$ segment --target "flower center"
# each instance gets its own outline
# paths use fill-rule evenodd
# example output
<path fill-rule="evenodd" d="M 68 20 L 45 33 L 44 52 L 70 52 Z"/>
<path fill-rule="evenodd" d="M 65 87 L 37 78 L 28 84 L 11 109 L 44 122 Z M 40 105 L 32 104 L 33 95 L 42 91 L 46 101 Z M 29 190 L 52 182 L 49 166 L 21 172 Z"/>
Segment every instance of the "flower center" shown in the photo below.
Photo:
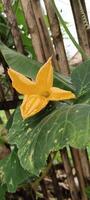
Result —
<path fill-rule="evenodd" d="M 49 97 L 50 93 L 47 91 L 42 94 L 44 97 Z"/>

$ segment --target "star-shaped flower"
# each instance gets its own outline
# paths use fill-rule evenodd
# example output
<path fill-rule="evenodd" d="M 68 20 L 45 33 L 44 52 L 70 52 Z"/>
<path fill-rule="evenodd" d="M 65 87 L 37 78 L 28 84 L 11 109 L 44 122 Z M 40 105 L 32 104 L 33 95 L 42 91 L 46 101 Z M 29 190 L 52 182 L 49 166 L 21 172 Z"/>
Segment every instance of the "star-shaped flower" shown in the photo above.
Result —
<path fill-rule="evenodd" d="M 8 73 L 12 81 L 12 86 L 20 93 L 24 95 L 24 98 L 22 103 L 20 107 L 22 117 L 25 119 L 29 117 L 34 115 L 44 108 L 48 103 L 50 101 L 55 101 L 71 99 L 75 98 L 75 95 L 70 91 L 66 91 L 62 89 L 56 88 L 58 87 L 53 87 L 53 69 L 51 61 L 51 58 L 49 58 L 47 62 L 42 66 L 37 74 L 35 82 L 30 80 L 20 73 L 10 68 L 8 69 Z"/>

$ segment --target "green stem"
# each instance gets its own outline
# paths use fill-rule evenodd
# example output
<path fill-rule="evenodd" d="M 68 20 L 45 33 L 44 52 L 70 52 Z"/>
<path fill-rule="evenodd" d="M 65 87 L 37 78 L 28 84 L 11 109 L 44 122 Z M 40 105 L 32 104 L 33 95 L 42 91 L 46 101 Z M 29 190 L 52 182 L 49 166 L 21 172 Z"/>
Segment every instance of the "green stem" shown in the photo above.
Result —
<path fill-rule="evenodd" d="M 78 44 L 69 30 L 66 24 L 58 10 L 55 4 L 54 0 L 52 0 L 52 2 L 53 6 L 58 18 L 59 18 L 60 23 L 61 23 L 69 37 L 73 43 L 80 53 L 82 55 L 83 59 L 86 59 L 84 60 L 88 59 L 88 57 L 79 44 Z"/>

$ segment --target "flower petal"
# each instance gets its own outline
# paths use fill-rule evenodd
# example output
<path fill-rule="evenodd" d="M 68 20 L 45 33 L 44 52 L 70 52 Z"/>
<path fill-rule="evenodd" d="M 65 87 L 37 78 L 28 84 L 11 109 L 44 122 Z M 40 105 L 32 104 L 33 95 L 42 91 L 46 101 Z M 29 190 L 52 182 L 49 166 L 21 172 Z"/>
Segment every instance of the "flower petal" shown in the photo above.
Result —
<path fill-rule="evenodd" d="M 38 86 L 38 90 L 39 94 L 44 93 L 42 92 L 47 91 L 52 87 L 53 83 L 53 69 L 51 61 L 51 56 L 46 63 L 41 67 L 36 77 L 36 82 Z"/>
<path fill-rule="evenodd" d="M 29 117 L 34 115 L 44 108 L 48 103 L 48 99 L 45 98 L 45 97 L 37 95 L 25 95 L 24 98 L 23 102 L 20 107 L 22 117 L 24 118 L 22 119 L 25 119 Z"/>
<path fill-rule="evenodd" d="M 54 101 L 63 100 L 74 99 L 75 97 L 75 95 L 70 91 L 68 91 L 54 87 L 51 88 L 51 93 L 49 97 L 48 98 L 49 100 Z"/>
<path fill-rule="evenodd" d="M 36 84 L 30 80 L 20 73 L 10 68 L 8 69 L 8 73 L 12 81 L 12 85 L 19 93 L 24 94 L 30 94 L 28 95 L 36 93 Z"/>

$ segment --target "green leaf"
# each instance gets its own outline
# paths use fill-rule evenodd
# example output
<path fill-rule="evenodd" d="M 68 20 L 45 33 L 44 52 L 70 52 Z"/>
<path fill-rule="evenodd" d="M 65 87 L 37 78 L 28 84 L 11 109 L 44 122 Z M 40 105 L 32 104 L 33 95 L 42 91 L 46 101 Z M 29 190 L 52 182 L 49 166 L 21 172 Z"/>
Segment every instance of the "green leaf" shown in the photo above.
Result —
<path fill-rule="evenodd" d="M 7 122 L 5 126 L 6 129 L 9 130 L 11 128 L 13 120 L 13 118 L 15 111 L 11 114 L 11 115 Z"/>
<path fill-rule="evenodd" d="M 20 5 L 18 5 L 16 11 L 16 18 L 19 25 L 23 25 L 23 31 L 26 33 L 28 33 L 28 30 L 25 18 L 23 11 Z M 20 1 L 19 2 L 20 4 Z"/>
<path fill-rule="evenodd" d="M 4 185 L 0 185 L 0 200 L 6 200 L 6 194 L 7 188 L 5 183 Z"/>
<path fill-rule="evenodd" d="M 79 97 L 85 95 L 83 96 L 87 95 L 88 92 L 89 94 L 89 100 L 90 98 L 90 59 L 88 59 L 88 60 L 79 65 L 76 69 L 74 69 L 71 75 L 72 82 L 75 88 L 76 88 L 76 92 Z"/>
<path fill-rule="evenodd" d="M 90 90 L 87 91 L 89 92 L 87 92 L 81 96 L 80 96 L 75 100 L 75 104 L 82 103 L 86 104 L 90 104 Z"/>
<path fill-rule="evenodd" d="M 0 2 L 0 12 L 4 12 L 4 6 L 2 2 Z"/>
<path fill-rule="evenodd" d="M 31 57 L 32 59 L 36 59 L 35 53 L 34 49 L 32 45 L 32 41 L 31 38 L 28 38 L 27 34 L 23 33 L 21 35 L 24 47 L 24 48 Z"/>
<path fill-rule="evenodd" d="M 16 144 L 17 146 L 17 142 L 19 142 L 21 143 L 20 138 L 26 137 L 24 136 L 26 135 L 22 133 L 24 132 L 31 131 L 31 129 L 32 129 L 37 125 L 38 125 L 43 118 L 48 115 L 56 109 L 57 106 L 58 108 L 58 103 L 54 104 L 56 103 L 49 103 L 47 107 L 37 114 L 30 118 L 28 118 L 25 120 L 23 120 L 21 115 L 20 110 L 21 109 L 17 108 L 13 117 L 13 122 L 11 127 L 9 131 L 9 140 L 11 144 Z M 15 135 L 15 131 L 16 133 L 16 138 Z M 17 137 L 17 141 L 16 140 Z M 27 141 L 27 138 L 26 139 Z M 19 138 L 19 141 L 18 140 Z"/>
<path fill-rule="evenodd" d="M 15 70 L 25 75 L 25 76 L 29 77 L 33 79 L 35 79 L 37 73 L 39 69 L 42 65 L 42 64 L 37 61 L 31 59 L 19 53 L 17 53 L 17 52 L 10 49 L 4 45 L 2 44 L 0 44 L 0 49 L 8 65 L 14 69 Z M 65 78 L 65 77 L 57 73 L 54 73 L 54 86 L 59 87 L 63 89 L 74 91 L 74 87 L 73 87 L 71 82 L 69 78 Z"/>
<path fill-rule="evenodd" d="M 9 31 L 9 27 L 5 24 L 1 22 L 0 23 L 0 35 L 4 35 L 5 37 L 6 33 L 7 28 Z"/>
<path fill-rule="evenodd" d="M 88 198 L 90 198 L 90 186 L 89 186 L 85 188 L 85 192 L 86 192 Z"/>
<path fill-rule="evenodd" d="M 69 90 L 73 92 L 75 92 L 75 89 L 73 85 L 72 86 L 71 78 L 70 77 L 66 77 L 56 72 L 54 74 L 54 86 L 67 90 Z"/>
<path fill-rule="evenodd" d="M 3 16 L 1 12 L 0 17 L 0 35 L 1 41 L 9 47 L 13 46 L 14 44 L 11 32 L 9 25 L 8 25 L 6 17 Z"/>
<path fill-rule="evenodd" d="M 18 110 L 16 111 L 13 122 L 12 126 L 9 133 L 9 140 L 11 144 L 16 144 L 18 148 L 18 155 L 22 166 L 34 175 L 38 175 L 45 165 L 46 164 L 46 160 L 48 156 L 51 151 L 56 151 L 64 147 L 65 146 L 70 145 L 74 147 L 83 148 L 90 143 L 90 105 L 79 104 L 77 105 L 67 105 L 61 106 L 54 110 L 44 118 L 40 115 L 35 116 L 26 120 L 22 120 L 22 119 Z"/>
<path fill-rule="evenodd" d="M 0 44 L 0 49 L 8 65 L 14 69 L 15 70 L 25 75 L 26 76 L 28 76 L 32 78 L 36 78 L 35 77 L 38 71 L 41 64 L 36 61 L 33 60 L 21 54 L 16 52 L 16 51 L 10 49 L 6 46 L 2 44 Z"/>
<path fill-rule="evenodd" d="M 26 180 L 27 180 L 27 179 L 29 175 L 29 173 L 22 168 L 20 164 L 20 162 L 18 158 L 16 150 L 13 150 L 9 156 L 8 156 L 4 159 L 0 161 L 0 172 L 1 182 L 3 179 L 3 183 L 6 183 L 7 185 L 8 192 L 15 192 L 17 188 L 19 185 L 20 184 Z"/>
<path fill-rule="evenodd" d="M 37 126 L 35 125 L 38 125 L 43 118 L 55 110 L 55 109 L 58 105 L 57 103 L 57 105 L 53 103 L 52 104 L 50 103 L 47 107 L 36 115 L 29 119 L 29 118 L 25 120 L 22 119 L 20 112 L 21 111 L 17 108 L 15 113 L 11 129 L 9 131 L 9 138 L 8 138 L 10 143 L 12 144 L 16 144 L 17 146 L 18 147 L 23 146 L 21 147 L 24 154 L 25 149 L 26 149 L 24 145 L 24 143 L 25 145 L 28 141 L 27 148 L 29 144 L 29 140 L 30 134 L 27 134 Z M 21 145 L 21 141 L 23 141 L 22 143 Z M 27 164 L 27 159 L 26 162 Z M 17 125 L 17 129 L 16 127 Z M 16 133 L 16 137 L 15 135 Z M 19 145 L 18 143 L 19 141 Z M 27 155 L 28 157 L 28 154 Z"/>

